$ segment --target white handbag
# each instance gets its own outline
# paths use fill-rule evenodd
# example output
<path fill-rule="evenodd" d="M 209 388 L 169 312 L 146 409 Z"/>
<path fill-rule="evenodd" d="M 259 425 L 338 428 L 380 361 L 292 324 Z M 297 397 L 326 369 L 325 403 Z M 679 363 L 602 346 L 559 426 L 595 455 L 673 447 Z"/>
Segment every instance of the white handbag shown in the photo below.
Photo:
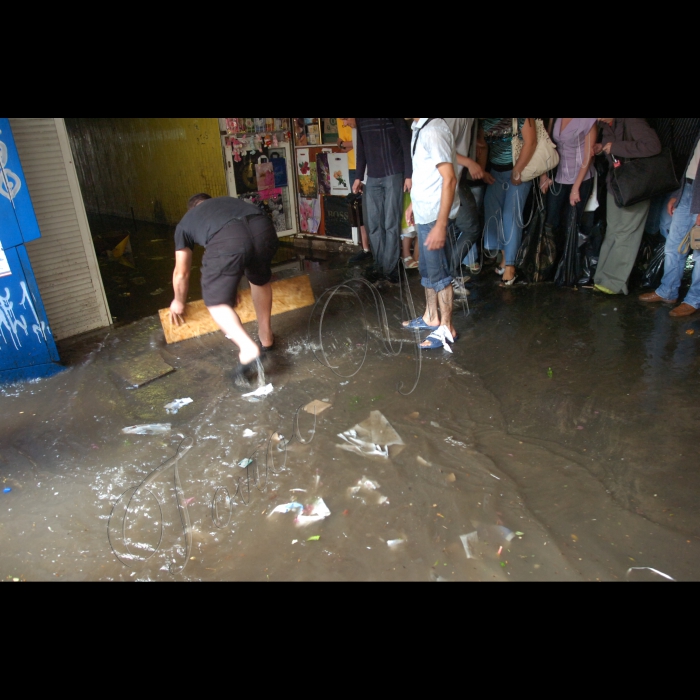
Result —
<path fill-rule="evenodd" d="M 521 174 L 522 182 L 529 182 L 554 169 L 559 165 L 560 157 L 556 145 L 552 142 L 542 119 L 536 119 L 537 139 L 537 148 L 531 160 Z M 518 118 L 513 118 L 513 164 L 516 165 L 520 157 L 524 144 L 519 134 Z"/>

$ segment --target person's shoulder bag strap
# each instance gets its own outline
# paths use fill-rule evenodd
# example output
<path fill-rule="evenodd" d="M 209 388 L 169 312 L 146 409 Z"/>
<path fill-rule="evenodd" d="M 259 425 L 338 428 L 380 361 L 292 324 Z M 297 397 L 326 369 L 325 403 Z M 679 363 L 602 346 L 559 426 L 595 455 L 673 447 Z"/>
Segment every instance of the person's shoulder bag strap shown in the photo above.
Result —
<path fill-rule="evenodd" d="M 417 131 L 413 147 L 413 156 L 415 156 L 420 135 L 424 128 L 428 126 L 431 122 L 437 119 L 443 119 L 441 118 L 428 118 L 425 124 Z"/>

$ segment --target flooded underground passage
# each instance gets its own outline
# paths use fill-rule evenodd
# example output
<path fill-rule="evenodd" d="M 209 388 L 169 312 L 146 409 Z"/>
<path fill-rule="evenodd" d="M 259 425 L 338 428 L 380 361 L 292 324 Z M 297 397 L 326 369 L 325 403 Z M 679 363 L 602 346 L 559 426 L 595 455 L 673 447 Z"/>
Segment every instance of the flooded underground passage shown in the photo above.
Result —
<path fill-rule="evenodd" d="M 567 183 L 530 187 L 524 198 L 517 258 L 489 237 L 489 177 L 503 174 L 487 159 L 486 183 L 472 185 L 473 209 L 455 160 L 446 170 L 442 159 L 459 153 L 459 123 L 498 160 L 489 120 L 289 120 L 290 223 L 300 229 L 298 150 L 315 158 L 313 137 L 347 127 L 348 139 L 336 135 L 325 156 L 341 155 L 346 194 L 335 196 L 348 215 L 348 238 L 319 231 L 281 231 L 262 203 L 226 194 L 189 192 L 177 221 L 149 222 L 89 213 L 92 246 L 115 321 L 84 333 L 54 338 L 62 370 L 50 376 L 5 380 L 0 387 L 0 576 L 3 581 L 210 582 L 674 582 L 700 579 L 700 481 L 697 452 L 700 315 L 671 315 L 685 299 L 692 303 L 696 278 L 692 250 L 678 268 L 677 304 L 643 300 L 669 280 L 666 271 L 649 285 L 655 255 L 675 231 L 644 233 L 625 282 L 627 294 L 602 292 L 596 270 L 614 221 L 606 211 L 606 175 L 592 156 L 599 205 L 576 225 L 575 249 L 569 246 L 567 224 L 552 228 L 546 221 L 548 200 Z M 346 145 L 364 125 L 369 135 L 358 165 L 368 167 L 383 145 L 371 136 L 377 129 L 396 146 L 384 161 L 402 160 L 401 178 L 362 176 L 348 168 Z M 33 319 L 19 298 L 2 301 L 7 279 L 0 278 L 0 347 L 30 347 Z M 372 227 L 375 202 L 393 195 L 400 199 L 398 233 Z M 223 153 L 235 157 L 241 120 L 219 120 Z M 117 259 L 130 253 L 149 293 L 120 297 L 122 284 L 133 290 L 130 267 Z M 616 125 L 595 121 L 581 137 L 614 138 Z M 36 309 L 53 325 L 50 295 L 38 284 Z M 323 158 L 315 162 L 316 190 L 323 211 Z M 477 216 L 477 235 L 470 237 L 459 210 Z M 353 222 L 356 200 L 350 191 L 358 181 L 364 212 Z M 444 209 L 445 189 L 469 200 Z M 556 119 L 552 134 L 563 159 L 566 153 Z M 641 139 L 645 127 L 622 120 Z M 685 191 L 671 220 L 677 225 Z M 43 269 L 31 259 L 39 283 Z"/>

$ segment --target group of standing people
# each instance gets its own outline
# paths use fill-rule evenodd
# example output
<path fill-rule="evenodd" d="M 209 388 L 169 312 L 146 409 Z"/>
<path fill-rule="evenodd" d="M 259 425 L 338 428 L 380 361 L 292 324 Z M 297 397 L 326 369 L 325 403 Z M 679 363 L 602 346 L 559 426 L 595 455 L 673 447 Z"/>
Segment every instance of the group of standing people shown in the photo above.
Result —
<path fill-rule="evenodd" d="M 502 287 L 514 286 L 518 276 L 516 264 L 522 240 L 526 202 L 534 186 L 547 196 L 547 226 L 554 232 L 574 209 L 579 224 L 594 187 L 594 156 L 608 159 L 607 231 L 595 278 L 595 289 L 606 294 L 628 294 L 628 283 L 646 227 L 657 228 L 667 238 L 665 274 L 660 288 L 639 298 L 646 303 L 677 303 L 687 256 L 693 252 L 696 262 L 691 289 L 684 302 L 670 312 L 675 318 L 691 315 L 700 308 L 700 250 L 691 251 L 690 241 L 694 234 L 700 248 L 700 118 L 668 119 L 616 118 L 561 118 L 543 121 L 533 118 L 341 118 L 342 129 L 338 145 L 355 156 L 350 160 L 354 193 L 364 192 L 363 248 L 354 261 L 374 258 L 374 274 L 392 283 L 399 283 L 399 265 L 419 269 L 426 296 L 426 314 L 404 324 L 405 329 L 428 332 L 423 349 L 448 349 L 458 338 L 451 319 L 455 297 L 469 295 L 464 286 L 463 264 L 478 270 L 479 242 L 483 230 L 483 255 L 502 260 L 497 268 Z M 197 244 L 207 248 L 202 267 L 202 286 L 205 304 L 224 333 L 238 347 L 242 370 L 256 363 L 262 354 L 273 350 L 275 341 L 270 322 L 272 304 L 271 263 L 279 244 L 273 224 L 256 207 L 230 197 L 213 199 L 203 192 L 190 198 L 188 212 L 176 229 L 176 264 L 171 318 L 174 325 L 184 323 L 193 249 Z M 670 149 L 679 185 L 678 190 L 621 207 L 613 193 L 616 168 L 630 161 L 658 156 L 664 148 Z M 260 342 L 256 344 L 243 328 L 235 309 L 239 283 L 244 275 L 248 278 L 259 323 Z M 543 167 L 537 174 L 539 147 L 551 137 L 558 149 L 558 168 Z"/>

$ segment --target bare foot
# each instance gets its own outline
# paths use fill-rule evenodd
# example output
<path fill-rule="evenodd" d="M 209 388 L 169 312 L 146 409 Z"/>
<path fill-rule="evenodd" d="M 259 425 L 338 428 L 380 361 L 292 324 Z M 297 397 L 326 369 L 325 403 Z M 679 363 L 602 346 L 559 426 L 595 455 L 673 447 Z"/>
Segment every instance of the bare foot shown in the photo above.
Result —
<path fill-rule="evenodd" d="M 245 366 L 254 362 L 260 358 L 261 354 L 260 348 L 252 341 L 241 349 L 239 356 L 240 363 Z"/>

